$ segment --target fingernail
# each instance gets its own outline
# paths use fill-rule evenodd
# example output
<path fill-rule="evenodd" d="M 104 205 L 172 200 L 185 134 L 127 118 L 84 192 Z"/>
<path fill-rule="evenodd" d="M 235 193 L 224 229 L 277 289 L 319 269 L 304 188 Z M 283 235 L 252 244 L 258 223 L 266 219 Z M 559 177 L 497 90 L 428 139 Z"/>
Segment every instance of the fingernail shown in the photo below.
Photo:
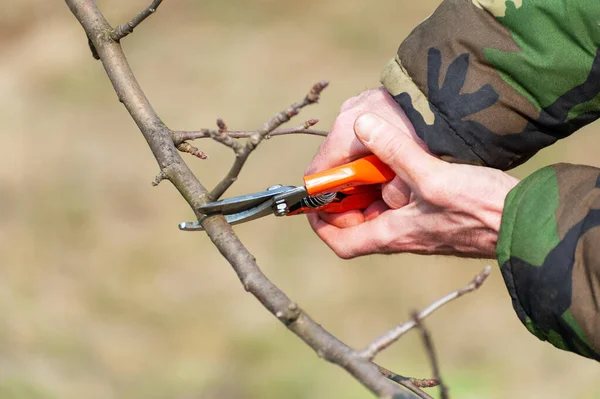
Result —
<path fill-rule="evenodd" d="M 373 114 L 367 113 L 359 116 L 355 122 L 355 132 L 358 138 L 365 143 L 369 143 L 373 138 L 373 132 L 380 126 L 382 122 L 380 118 Z"/>

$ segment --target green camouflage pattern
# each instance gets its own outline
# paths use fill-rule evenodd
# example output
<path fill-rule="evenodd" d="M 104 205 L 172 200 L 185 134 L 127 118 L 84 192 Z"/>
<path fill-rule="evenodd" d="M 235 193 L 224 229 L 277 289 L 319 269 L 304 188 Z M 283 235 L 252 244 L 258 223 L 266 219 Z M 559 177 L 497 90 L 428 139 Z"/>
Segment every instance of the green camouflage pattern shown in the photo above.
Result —
<path fill-rule="evenodd" d="M 541 339 L 548 341 L 558 348 L 571 351 L 600 361 L 600 244 L 600 169 L 588 166 L 565 164 L 557 164 L 539 170 L 525 179 L 510 192 L 506 200 L 496 252 L 503 276 L 517 314 L 528 330 Z"/>
<path fill-rule="evenodd" d="M 520 1 L 478 0 L 445 0 L 431 16 L 417 27 L 401 45 L 396 56 L 383 70 L 381 81 L 402 107 L 415 127 L 417 134 L 428 144 L 431 151 L 449 161 L 464 162 L 507 170 L 525 162 L 541 149 L 567 136 L 600 116 L 600 28 L 600 3 L 596 0 L 524 0 Z"/>
<path fill-rule="evenodd" d="M 541 149 L 571 134 L 600 116 L 600 1 L 593 0 L 445 0 L 436 11 L 407 37 L 382 72 L 381 82 L 402 108 L 431 151 L 447 161 L 487 166 L 507 170 L 525 162 Z M 497 249 L 498 261 L 517 315 L 531 333 L 559 348 L 600 361 L 600 210 L 600 170 L 592 167 L 561 164 L 539 170 L 516 186 L 507 197 Z"/>

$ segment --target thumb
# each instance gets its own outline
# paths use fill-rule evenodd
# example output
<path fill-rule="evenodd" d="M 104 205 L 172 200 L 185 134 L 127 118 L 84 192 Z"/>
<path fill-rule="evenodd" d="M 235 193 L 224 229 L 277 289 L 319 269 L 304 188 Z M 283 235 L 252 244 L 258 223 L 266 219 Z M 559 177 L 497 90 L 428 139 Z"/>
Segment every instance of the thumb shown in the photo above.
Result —
<path fill-rule="evenodd" d="M 394 125 L 374 113 L 366 113 L 359 116 L 355 122 L 354 128 L 356 136 L 363 144 L 367 148 L 382 161 L 392 168 L 395 173 L 408 183 L 415 184 L 431 173 L 436 173 L 440 161 L 425 151 L 410 135 L 408 131 Z"/>

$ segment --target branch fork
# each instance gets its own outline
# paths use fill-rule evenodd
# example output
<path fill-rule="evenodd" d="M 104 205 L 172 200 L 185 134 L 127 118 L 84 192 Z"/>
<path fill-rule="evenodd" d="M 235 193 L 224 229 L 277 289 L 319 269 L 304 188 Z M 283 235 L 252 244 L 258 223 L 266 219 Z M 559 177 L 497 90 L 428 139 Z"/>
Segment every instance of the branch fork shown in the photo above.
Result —
<path fill-rule="evenodd" d="M 147 18 L 151 15 L 156 12 L 157 8 L 159 7 L 163 0 L 154 0 L 150 5 L 137 15 L 131 20 L 125 24 L 120 25 L 115 29 L 111 33 L 111 38 L 115 41 L 119 41 L 123 38 L 132 33 L 135 28 L 139 25 Z"/>
<path fill-rule="evenodd" d="M 462 296 L 478 289 L 485 281 L 491 272 L 491 266 L 488 265 L 479 273 L 474 277 L 472 281 L 460 289 L 452 292 L 436 301 L 420 312 L 410 321 L 400 325 L 389 331 L 375 340 L 368 346 L 360 352 L 362 357 L 371 360 L 375 358 L 377 354 L 384 350 L 400 339 L 405 334 L 412 329 L 418 326 L 417 320 L 423 320 L 434 312 L 452 301 L 457 299 Z"/>

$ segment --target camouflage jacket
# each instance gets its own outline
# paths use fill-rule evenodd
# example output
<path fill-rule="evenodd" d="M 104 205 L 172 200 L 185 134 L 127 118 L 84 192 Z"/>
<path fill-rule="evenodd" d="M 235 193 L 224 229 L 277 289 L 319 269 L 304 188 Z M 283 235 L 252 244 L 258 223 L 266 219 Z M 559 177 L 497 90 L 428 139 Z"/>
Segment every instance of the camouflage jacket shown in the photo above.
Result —
<path fill-rule="evenodd" d="M 418 26 L 401 45 L 396 56 L 385 66 L 381 81 L 404 110 L 420 136 L 434 153 L 446 160 L 487 166 L 507 170 L 523 163 L 541 149 L 569 135 L 600 116 L 600 0 L 445 0 L 434 14 Z M 600 169 L 581 165 L 558 164 L 541 169 L 522 181 L 507 196 L 496 252 L 503 276 L 518 316 L 530 332 L 558 347 L 600 361 Z"/>

